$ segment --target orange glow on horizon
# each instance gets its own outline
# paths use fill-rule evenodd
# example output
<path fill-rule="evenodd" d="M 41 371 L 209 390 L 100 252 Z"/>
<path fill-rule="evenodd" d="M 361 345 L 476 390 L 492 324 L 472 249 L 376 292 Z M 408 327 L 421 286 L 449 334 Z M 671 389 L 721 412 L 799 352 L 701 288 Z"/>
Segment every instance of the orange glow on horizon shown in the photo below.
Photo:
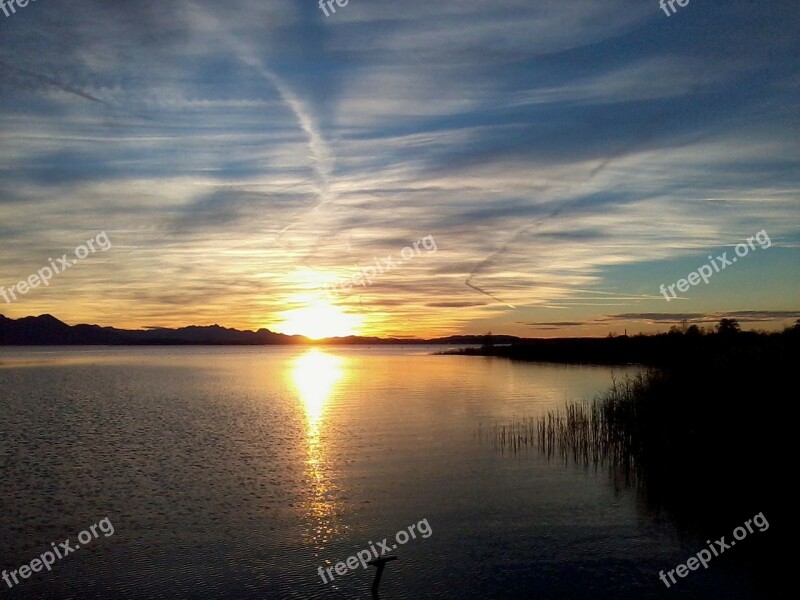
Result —
<path fill-rule="evenodd" d="M 275 332 L 291 335 L 302 335 L 312 339 L 318 339 L 334 337 L 343 337 L 360 334 L 360 329 L 365 317 L 349 314 L 325 301 L 317 301 L 306 307 L 293 309 L 282 313 L 283 321 L 274 328 Z"/>

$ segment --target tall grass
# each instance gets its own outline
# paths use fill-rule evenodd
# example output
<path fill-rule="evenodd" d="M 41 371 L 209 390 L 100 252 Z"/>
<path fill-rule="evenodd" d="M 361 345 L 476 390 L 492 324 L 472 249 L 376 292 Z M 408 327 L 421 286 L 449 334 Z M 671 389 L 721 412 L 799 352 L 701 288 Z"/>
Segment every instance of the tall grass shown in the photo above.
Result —
<path fill-rule="evenodd" d="M 705 353 L 677 353 L 672 364 L 612 383 L 610 390 L 590 402 L 573 402 L 542 416 L 498 424 L 488 433 L 502 451 L 519 452 L 531 448 L 553 459 L 596 468 L 606 466 L 615 483 L 636 484 L 638 506 L 645 512 L 669 517 L 680 531 L 702 540 L 721 535 L 743 520 L 762 511 L 770 519 L 770 532 L 737 551 L 732 560 L 754 572 L 765 588 L 789 589 L 783 576 L 793 572 L 789 553 L 781 550 L 791 543 L 792 524 L 796 514 L 793 495 L 785 493 L 796 472 L 796 439 L 800 425 L 794 412 L 797 394 L 797 366 L 800 362 L 800 334 L 781 337 L 775 345 L 736 343 Z"/>
<path fill-rule="evenodd" d="M 595 467 L 606 465 L 621 473 L 631 482 L 642 480 L 645 448 L 648 392 L 660 376 L 657 371 L 649 371 L 621 381 L 612 378 L 612 387 L 603 395 L 588 403 L 574 402 L 566 403 L 564 408 L 548 411 L 545 416 L 518 418 L 502 424 L 496 422 L 489 433 L 494 445 L 502 452 L 517 453 L 534 447 L 549 458 L 559 458 L 565 462 Z"/>

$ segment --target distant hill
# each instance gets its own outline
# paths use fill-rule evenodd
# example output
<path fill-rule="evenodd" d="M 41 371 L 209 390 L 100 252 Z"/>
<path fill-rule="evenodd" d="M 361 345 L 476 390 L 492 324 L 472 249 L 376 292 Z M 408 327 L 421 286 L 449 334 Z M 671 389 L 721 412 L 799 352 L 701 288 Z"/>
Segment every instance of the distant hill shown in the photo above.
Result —
<path fill-rule="evenodd" d="M 452 336 L 428 340 L 367 337 L 353 336 L 312 340 L 303 336 L 279 334 L 263 328 L 256 331 L 230 329 L 218 325 L 204 326 L 189 326 L 175 329 L 165 328 L 155 328 L 143 330 L 129 330 L 86 324 L 71 326 L 48 314 L 17 319 L 10 319 L 0 314 L 0 345 L 223 345 L 266 345 L 317 344 L 345 344 L 354 345 L 377 344 L 479 344 L 483 342 L 484 336 Z M 519 339 L 513 336 L 492 336 L 493 342 L 498 344 L 511 343 Z"/>

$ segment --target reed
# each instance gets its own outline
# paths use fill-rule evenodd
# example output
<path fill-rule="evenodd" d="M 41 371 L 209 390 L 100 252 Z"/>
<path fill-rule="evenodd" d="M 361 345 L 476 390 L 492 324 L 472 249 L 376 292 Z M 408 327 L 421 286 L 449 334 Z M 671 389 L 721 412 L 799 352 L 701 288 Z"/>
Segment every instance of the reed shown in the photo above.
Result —
<path fill-rule="evenodd" d="M 590 468 L 606 467 L 616 486 L 637 488 L 636 502 L 646 514 L 668 516 L 683 533 L 705 539 L 725 531 L 745 515 L 761 511 L 775 521 L 775 539 L 737 554 L 738 560 L 764 582 L 775 582 L 775 572 L 791 573 L 790 556 L 781 549 L 791 545 L 791 526 L 796 510 L 793 496 L 784 490 L 795 469 L 797 419 L 793 415 L 797 366 L 800 355 L 800 326 L 785 334 L 748 346 L 748 342 L 735 341 L 704 353 L 693 352 L 677 353 L 672 365 L 648 371 L 621 381 L 613 380 L 609 391 L 590 402 L 570 402 L 541 416 L 510 420 L 481 432 L 503 452 L 518 453 L 530 448 L 550 458 Z"/>
<path fill-rule="evenodd" d="M 534 448 L 550 459 L 558 458 L 568 463 L 594 467 L 607 466 L 624 475 L 629 482 L 641 481 L 643 475 L 646 429 L 648 391 L 656 384 L 659 374 L 653 370 L 622 381 L 612 380 L 612 386 L 608 392 L 588 403 L 568 402 L 561 408 L 549 411 L 544 416 L 516 418 L 504 423 L 495 422 L 493 429 L 487 433 L 497 450 L 514 454 Z M 479 437 L 483 440 L 484 430 L 479 424 Z"/>

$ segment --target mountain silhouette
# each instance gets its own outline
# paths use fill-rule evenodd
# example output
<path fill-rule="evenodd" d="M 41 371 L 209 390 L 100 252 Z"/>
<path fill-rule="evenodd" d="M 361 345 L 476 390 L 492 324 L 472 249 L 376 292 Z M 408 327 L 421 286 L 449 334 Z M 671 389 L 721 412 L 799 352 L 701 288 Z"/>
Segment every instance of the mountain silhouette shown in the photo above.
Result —
<path fill-rule="evenodd" d="M 424 343 L 447 344 L 473 344 L 483 342 L 483 336 L 462 335 L 426 340 L 353 336 L 312 340 L 304 336 L 276 333 L 264 328 L 255 331 L 226 328 L 218 325 L 202 326 L 189 326 L 178 328 L 152 328 L 141 330 L 130 330 L 87 324 L 70 326 L 49 314 L 25 317 L 16 320 L 0 315 L 0 345 L 225 345 L 284 345 L 314 343 L 319 344 L 329 343 L 358 345 L 369 344 L 417 344 Z M 493 336 L 497 344 L 510 343 L 519 339 L 514 336 Z"/>

